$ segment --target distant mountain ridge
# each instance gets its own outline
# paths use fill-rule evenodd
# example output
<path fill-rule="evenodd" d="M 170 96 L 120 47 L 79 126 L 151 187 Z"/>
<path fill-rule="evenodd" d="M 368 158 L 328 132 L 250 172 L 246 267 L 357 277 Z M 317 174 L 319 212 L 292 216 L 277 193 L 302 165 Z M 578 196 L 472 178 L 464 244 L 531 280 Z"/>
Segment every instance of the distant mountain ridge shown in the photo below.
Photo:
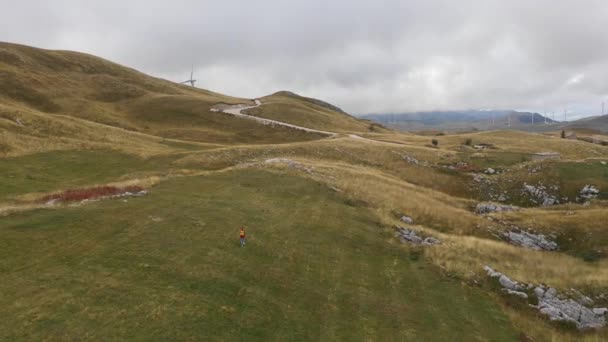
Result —
<path fill-rule="evenodd" d="M 362 118 L 374 121 L 397 129 L 414 130 L 425 130 L 429 129 L 438 130 L 459 130 L 482 129 L 501 129 L 508 127 L 527 130 L 525 126 L 532 126 L 532 123 L 537 124 L 555 124 L 559 122 L 537 113 L 525 112 L 521 112 L 513 110 L 464 110 L 462 111 L 436 111 L 404 113 L 369 114 L 361 116 Z"/>

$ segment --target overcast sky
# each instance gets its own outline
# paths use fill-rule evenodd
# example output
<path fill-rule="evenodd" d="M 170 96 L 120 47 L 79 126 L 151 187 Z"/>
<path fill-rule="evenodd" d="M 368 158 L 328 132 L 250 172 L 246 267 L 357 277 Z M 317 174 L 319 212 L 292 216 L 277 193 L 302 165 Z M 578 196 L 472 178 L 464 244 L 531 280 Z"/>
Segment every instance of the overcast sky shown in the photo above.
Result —
<path fill-rule="evenodd" d="M 315 0 L 233 1 L 178 0 L 166 1 L 80 1 L 58 0 L 54 1 L 0 0 L 0 40 L 53 49 L 68 49 L 91 53 L 169 80 L 180 81 L 187 79 L 193 62 L 199 87 L 241 97 L 258 97 L 280 90 L 288 90 L 329 101 L 352 113 L 500 108 L 556 111 L 563 117 L 564 108 L 569 109 L 570 117 L 601 114 L 601 101 L 608 101 L 608 1 L 604 0 L 398 1 Z"/>

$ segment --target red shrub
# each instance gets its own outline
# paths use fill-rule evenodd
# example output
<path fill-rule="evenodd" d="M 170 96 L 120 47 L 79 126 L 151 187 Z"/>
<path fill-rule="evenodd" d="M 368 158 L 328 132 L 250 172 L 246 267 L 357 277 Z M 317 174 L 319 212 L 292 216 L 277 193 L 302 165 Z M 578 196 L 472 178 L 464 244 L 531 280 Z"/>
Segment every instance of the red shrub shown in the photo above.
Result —
<path fill-rule="evenodd" d="M 47 202 L 52 200 L 69 201 L 81 201 L 87 199 L 91 199 L 122 194 L 127 192 L 136 193 L 142 191 L 143 188 L 136 186 L 128 186 L 120 188 L 113 186 L 100 186 L 96 187 L 79 189 L 72 189 L 61 192 L 48 195 L 41 198 L 41 202 Z"/>

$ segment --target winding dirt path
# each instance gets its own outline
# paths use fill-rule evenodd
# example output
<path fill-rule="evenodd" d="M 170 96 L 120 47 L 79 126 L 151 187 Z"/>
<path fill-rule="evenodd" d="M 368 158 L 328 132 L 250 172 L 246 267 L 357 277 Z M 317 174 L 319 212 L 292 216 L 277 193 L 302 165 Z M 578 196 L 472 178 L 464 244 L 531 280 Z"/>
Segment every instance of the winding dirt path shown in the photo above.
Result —
<path fill-rule="evenodd" d="M 221 110 L 216 108 L 212 108 L 212 111 L 216 112 L 220 111 L 224 113 L 243 118 L 254 120 L 265 125 L 278 126 L 282 126 L 307 132 L 314 133 L 322 134 L 330 136 L 337 136 L 338 133 L 313 129 L 295 125 L 287 123 L 280 121 L 263 118 L 250 115 L 242 113 L 243 110 L 259 107 L 263 103 L 258 99 L 254 99 L 255 105 L 250 106 L 244 105 L 235 105 L 225 109 Z"/>
<path fill-rule="evenodd" d="M 312 133 L 316 133 L 326 135 L 332 137 L 337 137 L 341 135 L 335 132 L 325 131 L 313 129 L 275 120 L 258 117 L 241 112 L 245 110 L 258 107 L 262 105 L 262 102 L 258 99 L 254 99 L 255 105 L 249 105 L 241 104 L 231 105 L 226 108 L 212 108 L 211 111 L 216 112 L 220 112 L 242 118 L 254 120 L 265 125 L 277 126 L 281 126 L 299 130 Z M 399 145 L 403 146 L 404 144 L 394 142 L 380 141 L 362 137 L 356 134 L 348 134 L 347 137 L 364 142 L 370 143 Z"/>

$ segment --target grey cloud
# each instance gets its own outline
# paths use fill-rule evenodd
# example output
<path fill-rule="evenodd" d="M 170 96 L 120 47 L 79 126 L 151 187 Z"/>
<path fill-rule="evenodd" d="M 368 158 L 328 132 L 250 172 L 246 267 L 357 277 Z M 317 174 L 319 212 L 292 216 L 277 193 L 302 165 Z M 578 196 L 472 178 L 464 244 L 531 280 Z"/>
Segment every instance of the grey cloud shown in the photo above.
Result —
<path fill-rule="evenodd" d="M 330 101 L 353 113 L 413 111 L 443 109 L 490 108 L 515 108 L 561 110 L 568 106 L 575 115 L 598 114 L 601 100 L 608 100 L 608 41 L 605 33 L 608 4 L 604 0 L 560 1 L 539 0 L 405 1 L 319 1 L 197 1 L 193 0 L 155 1 L 90 1 L 62 0 L 42 2 L 0 0 L 0 39 L 47 48 L 77 50 L 95 54 L 164 78 L 179 81 L 188 76 L 192 62 L 201 87 L 238 96 L 254 97 L 285 89 Z"/>

